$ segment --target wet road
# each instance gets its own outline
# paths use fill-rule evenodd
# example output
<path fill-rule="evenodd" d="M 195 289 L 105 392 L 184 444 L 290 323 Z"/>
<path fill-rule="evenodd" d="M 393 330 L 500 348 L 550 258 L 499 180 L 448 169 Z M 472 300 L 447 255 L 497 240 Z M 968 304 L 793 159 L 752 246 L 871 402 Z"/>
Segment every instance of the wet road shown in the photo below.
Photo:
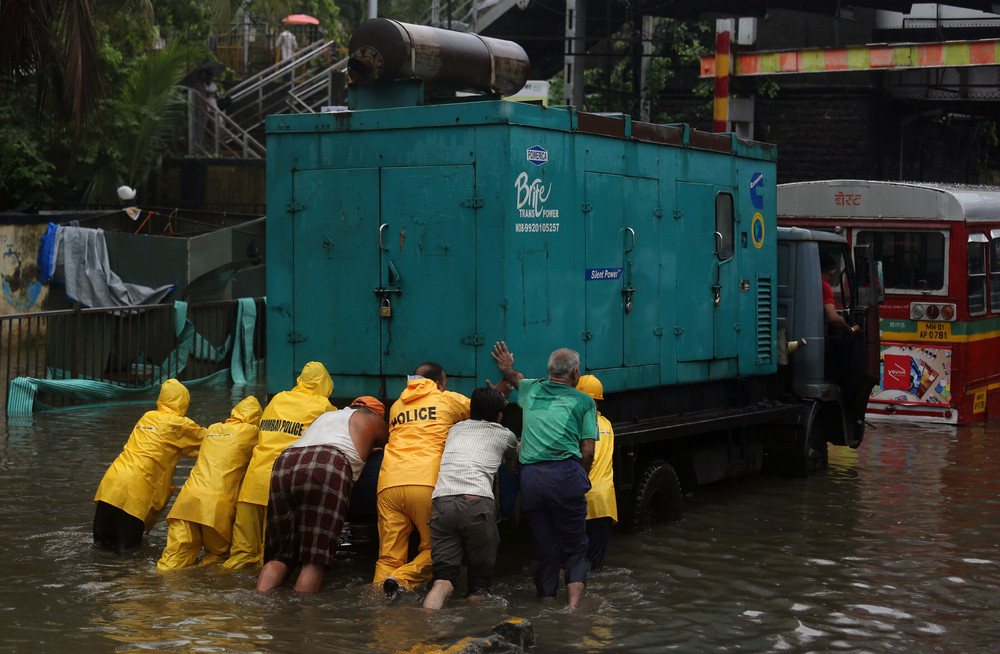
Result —
<path fill-rule="evenodd" d="M 375 556 L 371 527 L 352 525 L 338 565 L 320 595 L 300 598 L 287 589 L 265 596 L 252 591 L 256 573 L 209 567 L 164 574 L 154 568 L 167 536 L 162 521 L 150 534 L 144 549 L 122 558 L 91 549 L 92 496 L 102 474 L 120 450 L 133 423 L 148 406 L 132 404 L 38 414 L 25 425 L 8 425 L 0 438 L 0 539 L 0 651 L 126 652 L 144 650 L 236 652 L 393 652 L 426 642 L 482 632 L 503 618 L 524 617 L 534 621 L 541 652 L 585 652 L 615 649 L 630 652 L 990 652 L 1000 641 L 1000 423 L 960 428 L 879 423 L 858 451 L 831 447 L 830 471 L 809 481 L 758 477 L 701 489 L 686 500 L 684 521 L 638 536 L 614 535 L 603 573 L 590 579 L 586 603 L 575 613 L 539 604 L 533 594 L 530 536 L 507 532 L 492 598 L 474 607 L 455 600 L 440 614 L 424 614 L 417 597 L 389 606 L 368 587 Z M 218 387 L 194 389 L 191 416 L 203 424 L 222 419 L 246 391 Z M 177 468 L 177 484 L 181 484 L 193 461 L 187 459 Z"/>

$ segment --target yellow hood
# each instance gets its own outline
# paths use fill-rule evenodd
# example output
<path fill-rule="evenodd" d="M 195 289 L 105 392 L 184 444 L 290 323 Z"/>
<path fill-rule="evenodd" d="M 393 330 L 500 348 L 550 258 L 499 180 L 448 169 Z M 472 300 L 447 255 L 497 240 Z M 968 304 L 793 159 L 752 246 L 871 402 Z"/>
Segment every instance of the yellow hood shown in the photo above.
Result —
<path fill-rule="evenodd" d="M 190 400 L 189 391 L 177 380 L 172 378 L 165 381 L 161 388 L 157 402 L 157 408 L 162 411 L 167 411 L 175 414 L 179 416 L 185 416 Z"/>
<path fill-rule="evenodd" d="M 424 397 L 439 390 L 436 383 L 432 380 L 428 378 L 413 379 L 408 381 L 407 386 L 401 394 L 399 399 L 405 403 L 409 403 Z"/>
<path fill-rule="evenodd" d="M 333 390 L 334 384 L 330 376 L 325 367 L 322 363 L 313 361 L 306 364 L 297 380 L 297 388 L 321 397 L 329 397 Z"/>
<path fill-rule="evenodd" d="M 231 417 L 225 422 L 240 422 L 257 426 L 260 421 L 262 413 L 262 409 L 259 402 L 255 396 L 248 396 L 236 405 L 231 412 Z"/>

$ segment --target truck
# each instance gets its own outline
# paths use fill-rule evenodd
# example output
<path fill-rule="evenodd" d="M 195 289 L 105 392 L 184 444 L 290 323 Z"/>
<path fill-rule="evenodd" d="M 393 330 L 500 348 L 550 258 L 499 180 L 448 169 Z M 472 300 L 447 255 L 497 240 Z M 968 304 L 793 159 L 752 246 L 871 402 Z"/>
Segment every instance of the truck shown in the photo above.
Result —
<path fill-rule="evenodd" d="M 596 374 L 605 388 L 601 409 L 616 433 L 614 470 L 621 522 L 637 529 L 682 515 L 682 495 L 700 485 L 765 471 L 804 476 L 826 466 L 827 443 L 857 447 L 863 439 L 865 403 L 878 374 L 878 306 L 871 257 L 864 246 L 851 253 L 844 238 L 830 232 L 776 227 L 776 152 L 774 146 L 678 125 L 650 124 L 622 115 L 598 115 L 573 108 L 503 100 L 526 78 L 527 61 L 517 44 L 374 18 L 352 36 L 348 111 L 267 118 L 268 391 L 286 390 L 306 361 L 323 361 L 334 379 L 336 399 L 370 394 L 392 403 L 417 365 L 430 359 L 444 366 L 449 389 L 467 394 L 499 374 L 490 353 L 495 342 L 505 341 L 525 374 L 543 378 L 548 354 L 563 346 L 579 351 L 584 374 Z M 824 323 L 820 253 L 833 254 L 839 265 L 838 309 L 859 334 L 832 333 Z M 376 460 L 359 482 L 354 501 L 361 506 L 377 472 Z M 509 492 L 503 512 L 513 511 Z"/>

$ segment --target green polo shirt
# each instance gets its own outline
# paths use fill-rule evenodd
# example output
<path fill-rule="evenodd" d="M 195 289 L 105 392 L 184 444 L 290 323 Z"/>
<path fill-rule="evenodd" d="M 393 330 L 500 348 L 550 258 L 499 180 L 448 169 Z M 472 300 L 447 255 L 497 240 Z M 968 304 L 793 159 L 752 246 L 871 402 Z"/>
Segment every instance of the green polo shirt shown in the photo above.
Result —
<path fill-rule="evenodd" d="M 518 389 L 518 403 L 523 411 L 520 463 L 527 464 L 561 460 L 571 457 L 581 457 L 581 440 L 598 438 L 596 405 L 592 398 L 568 385 L 544 380 L 525 380 L 520 381 Z"/>

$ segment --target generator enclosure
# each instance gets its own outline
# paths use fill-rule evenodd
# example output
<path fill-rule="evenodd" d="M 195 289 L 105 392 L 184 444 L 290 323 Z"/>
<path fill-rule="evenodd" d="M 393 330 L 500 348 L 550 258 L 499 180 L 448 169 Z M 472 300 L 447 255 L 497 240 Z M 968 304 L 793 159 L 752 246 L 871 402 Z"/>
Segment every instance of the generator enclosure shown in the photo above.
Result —
<path fill-rule="evenodd" d="M 640 123 L 624 115 L 609 116 L 479 97 L 423 106 L 385 106 L 414 95 L 403 86 L 369 97 L 353 95 L 351 112 L 272 116 L 267 119 L 268 392 L 289 389 L 305 362 L 322 361 L 335 381 L 335 399 L 367 394 L 394 399 L 419 363 L 440 362 L 448 377 L 448 389 L 466 394 L 500 375 L 490 353 L 495 342 L 505 340 L 525 376 L 545 378 L 549 353 L 564 346 L 580 352 L 582 372 L 598 375 L 608 393 L 775 373 L 777 245 L 774 147 L 688 128 Z"/>

